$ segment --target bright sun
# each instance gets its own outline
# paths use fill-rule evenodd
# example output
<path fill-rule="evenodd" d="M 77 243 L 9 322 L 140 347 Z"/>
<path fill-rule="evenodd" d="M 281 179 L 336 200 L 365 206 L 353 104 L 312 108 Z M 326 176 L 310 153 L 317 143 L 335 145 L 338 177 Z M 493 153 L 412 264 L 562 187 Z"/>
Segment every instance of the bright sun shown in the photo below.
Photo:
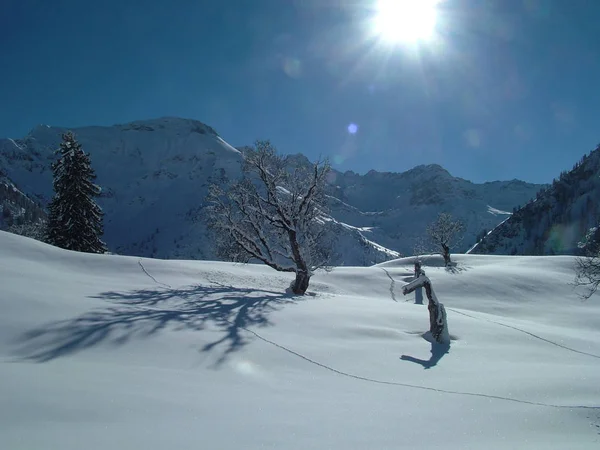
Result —
<path fill-rule="evenodd" d="M 374 19 L 374 31 L 383 39 L 390 42 L 413 42 L 430 39 L 433 35 L 434 30 L 436 23 L 436 6 L 439 0 L 379 0 L 377 4 L 376 15 Z"/>

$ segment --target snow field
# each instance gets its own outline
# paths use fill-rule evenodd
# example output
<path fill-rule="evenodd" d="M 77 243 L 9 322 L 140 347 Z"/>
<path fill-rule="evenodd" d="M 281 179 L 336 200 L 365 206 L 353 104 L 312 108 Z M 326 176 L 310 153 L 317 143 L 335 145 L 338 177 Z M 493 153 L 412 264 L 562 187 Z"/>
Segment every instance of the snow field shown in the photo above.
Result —
<path fill-rule="evenodd" d="M 436 257 L 425 258 L 424 268 L 438 297 L 446 307 L 452 343 L 449 348 L 433 345 L 422 337 L 428 326 L 427 306 L 414 304 L 414 294 L 402 296 L 402 286 L 411 279 L 413 259 L 405 258 L 366 268 L 340 268 L 313 276 L 309 295 L 299 298 L 285 292 L 292 275 L 277 273 L 266 267 L 202 261 L 166 261 L 117 256 L 78 254 L 0 231 L 0 448 L 15 449 L 195 448 L 226 449 L 352 449 L 445 448 L 455 449 L 506 448 L 585 449 L 598 447 L 600 426 L 600 306 L 598 296 L 583 302 L 569 284 L 573 278 L 573 257 L 512 257 L 457 255 L 455 268 L 448 272 Z"/>

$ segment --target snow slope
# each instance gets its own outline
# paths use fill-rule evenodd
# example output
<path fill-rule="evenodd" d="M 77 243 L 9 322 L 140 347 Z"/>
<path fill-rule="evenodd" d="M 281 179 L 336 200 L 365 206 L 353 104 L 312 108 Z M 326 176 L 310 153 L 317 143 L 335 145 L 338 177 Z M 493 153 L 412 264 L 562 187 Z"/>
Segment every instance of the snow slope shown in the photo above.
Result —
<path fill-rule="evenodd" d="M 240 175 L 241 153 L 228 144 L 209 126 L 194 120 L 167 117 L 107 127 L 82 127 L 73 130 L 85 151 L 90 153 L 103 193 L 99 201 L 105 212 L 105 239 L 111 251 L 122 254 L 182 259 L 214 259 L 213 249 L 202 218 L 204 201 L 209 183 L 224 176 L 234 178 Z M 532 198 L 540 186 L 516 181 L 475 184 L 452 176 L 440 166 L 431 165 L 418 167 L 402 174 L 370 172 L 365 175 L 333 171 L 330 178 L 333 221 L 327 222 L 340 237 L 337 251 L 340 255 L 337 265 L 368 265 L 383 261 L 398 253 L 411 254 L 416 236 L 422 236 L 426 227 L 443 209 L 467 222 L 466 246 L 474 243 L 474 236 L 484 228 L 491 229 L 502 219 L 489 212 L 488 205 L 508 211 Z M 23 139 L 0 139 L 0 167 L 23 192 L 44 202 L 52 196 L 52 177 L 50 166 L 65 128 L 37 126 Z M 290 164 L 308 164 L 308 159 L 301 155 L 292 155 Z"/>
<path fill-rule="evenodd" d="M 291 277 L 263 267 L 211 262 L 169 261 L 73 253 L 0 231 L 0 449 L 166 449 L 395 449 L 434 448 L 457 449 L 591 449 L 600 445 L 600 297 L 581 302 L 568 284 L 573 275 L 571 257 L 530 257 L 456 256 L 458 266 L 447 272 L 433 256 L 423 265 L 447 311 L 452 344 L 449 349 L 430 344 L 422 335 L 428 326 L 427 307 L 415 303 L 414 293 L 404 299 L 400 288 L 411 278 L 411 259 L 401 259 L 370 267 L 341 268 L 314 276 L 310 295 L 300 299 L 284 293 Z"/>

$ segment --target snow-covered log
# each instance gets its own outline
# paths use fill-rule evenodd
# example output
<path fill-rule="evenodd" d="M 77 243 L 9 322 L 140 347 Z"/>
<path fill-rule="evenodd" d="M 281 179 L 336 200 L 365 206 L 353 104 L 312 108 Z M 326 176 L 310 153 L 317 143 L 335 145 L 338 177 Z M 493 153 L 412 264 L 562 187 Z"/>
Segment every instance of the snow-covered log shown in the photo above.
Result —
<path fill-rule="evenodd" d="M 421 266 L 421 261 L 417 260 L 416 260 L 414 265 L 415 279 L 415 280 L 419 278 L 422 273 L 424 273 Z M 419 304 L 422 305 L 423 303 L 423 297 L 422 288 L 416 288 L 415 293 L 415 304 Z"/>
<path fill-rule="evenodd" d="M 429 301 L 428 307 L 430 319 L 430 331 L 434 339 L 440 343 L 450 343 L 450 339 L 449 335 L 445 309 L 443 305 L 438 300 L 432 287 L 430 279 L 426 276 L 424 271 L 421 270 L 421 275 L 417 278 L 403 287 L 403 294 L 406 295 L 421 287 L 425 288 L 426 295 Z"/>

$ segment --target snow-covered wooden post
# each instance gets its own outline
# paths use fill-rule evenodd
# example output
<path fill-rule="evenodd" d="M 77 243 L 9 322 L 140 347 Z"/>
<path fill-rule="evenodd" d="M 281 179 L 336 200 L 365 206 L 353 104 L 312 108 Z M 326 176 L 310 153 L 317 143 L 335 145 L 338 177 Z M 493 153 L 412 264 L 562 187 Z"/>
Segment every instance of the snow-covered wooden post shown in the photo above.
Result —
<path fill-rule="evenodd" d="M 422 305 L 423 303 L 423 296 L 422 289 L 423 288 L 419 287 L 415 289 L 415 304 L 419 304 Z M 419 278 L 422 273 L 424 274 L 421 267 L 421 262 L 418 260 L 416 260 L 414 266 L 415 280 Z"/>
<path fill-rule="evenodd" d="M 439 343 L 450 343 L 450 339 L 449 335 L 445 309 L 443 305 L 438 300 L 434 292 L 430 281 L 423 271 L 421 271 L 421 275 L 416 279 L 403 287 L 403 294 L 406 295 L 423 286 L 430 304 L 428 305 L 430 320 L 430 331 L 434 339 Z"/>

